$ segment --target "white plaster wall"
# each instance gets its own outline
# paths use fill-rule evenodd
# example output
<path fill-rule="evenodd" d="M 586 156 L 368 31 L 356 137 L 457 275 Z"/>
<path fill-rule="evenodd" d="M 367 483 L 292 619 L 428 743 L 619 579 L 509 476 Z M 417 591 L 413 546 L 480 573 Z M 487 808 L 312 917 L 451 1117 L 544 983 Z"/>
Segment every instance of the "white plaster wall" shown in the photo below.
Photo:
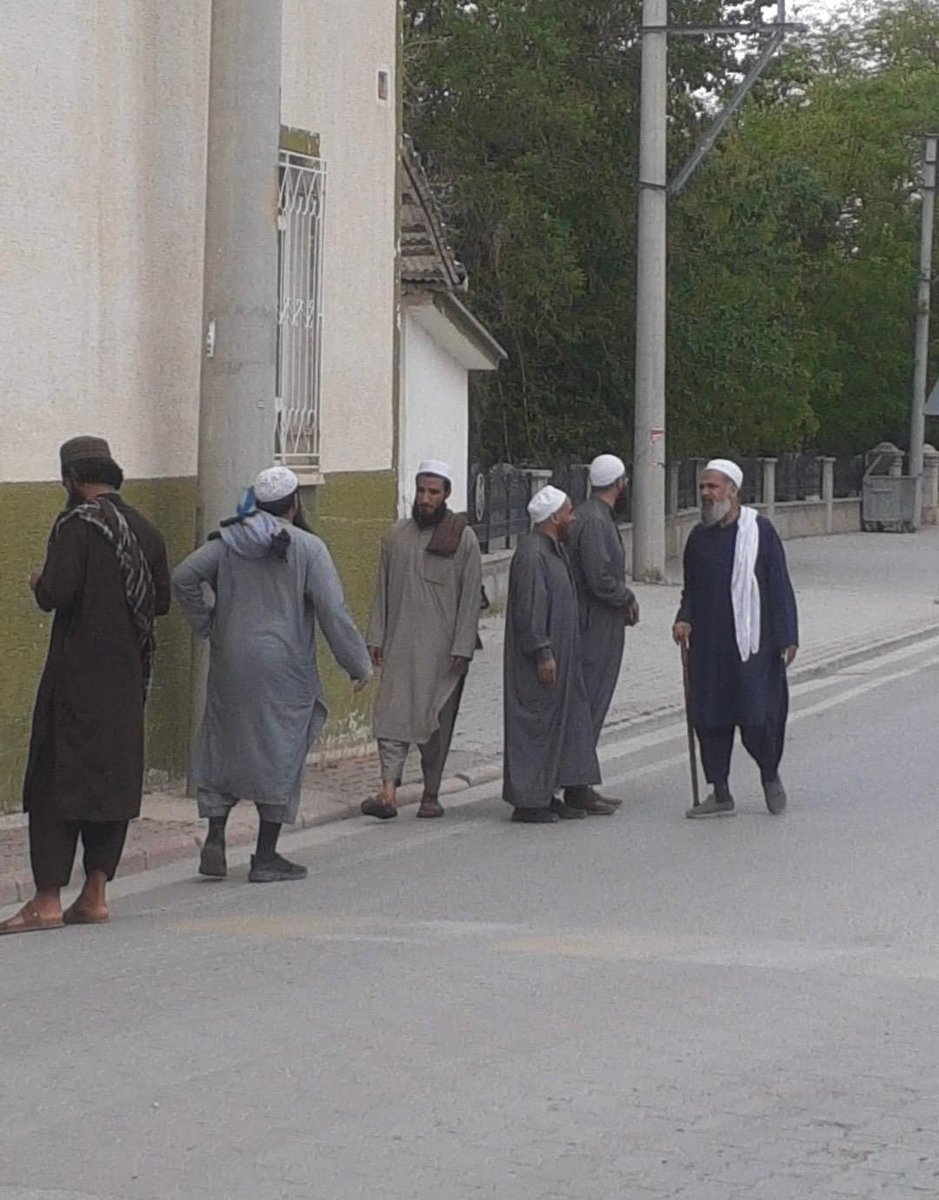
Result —
<path fill-rule="evenodd" d="M 0 306 L 0 412 L 0 481 L 55 479 L 58 443 L 80 432 L 105 435 L 128 474 L 140 478 L 193 475 L 196 465 L 210 0 L 0 0 Z"/>
<path fill-rule="evenodd" d="M 402 395 L 404 399 L 399 434 L 399 511 L 402 516 L 409 512 L 413 499 L 413 482 L 419 463 L 426 458 L 442 459 L 455 470 L 450 505 L 454 511 L 465 511 L 467 502 L 468 408 L 468 372 L 437 344 L 415 321 L 405 309 L 402 343 Z"/>
<path fill-rule="evenodd" d="M 388 470 L 393 466 L 394 426 L 394 366 L 397 134 L 396 85 L 397 0 L 284 0 L 284 37 L 282 111 L 284 124 L 320 134 L 320 151 L 328 166 L 324 278 L 323 380 L 321 407 L 321 464 L 324 472 Z M 378 70 L 389 70 L 389 100 L 378 99 Z"/>

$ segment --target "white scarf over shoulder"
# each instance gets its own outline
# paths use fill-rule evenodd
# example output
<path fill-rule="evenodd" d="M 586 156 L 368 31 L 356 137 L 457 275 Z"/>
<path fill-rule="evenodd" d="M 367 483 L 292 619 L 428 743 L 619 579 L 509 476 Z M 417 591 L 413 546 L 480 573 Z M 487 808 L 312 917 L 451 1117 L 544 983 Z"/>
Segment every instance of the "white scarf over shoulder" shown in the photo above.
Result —
<path fill-rule="evenodd" d="M 741 659 L 745 662 L 760 650 L 761 614 L 761 604 L 759 587 L 756 575 L 756 564 L 759 547 L 759 529 L 756 509 L 745 506 L 740 509 L 731 584 L 731 593 L 737 644 Z"/>

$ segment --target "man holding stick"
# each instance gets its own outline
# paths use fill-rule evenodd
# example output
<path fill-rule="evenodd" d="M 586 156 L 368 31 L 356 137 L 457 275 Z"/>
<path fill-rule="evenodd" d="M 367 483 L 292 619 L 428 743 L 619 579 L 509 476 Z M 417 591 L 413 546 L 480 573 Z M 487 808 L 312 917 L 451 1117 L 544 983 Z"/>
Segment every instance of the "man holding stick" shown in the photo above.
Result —
<path fill-rule="evenodd" d="M 673 632 L 674 641 L 687 647 L 690 667 L 690 714 L 697 734 L 705 776 L 712 790 L 703 803 L 686 810 L 689 818 L 733 814 L 735 805 L 728 784 L 735 730 L 739 726 L 744 747 L 759 765 L 766 807 L 775 816 L 785 809 L 787 797 L 778 769 L 783 752 L 788 708 L 787 667 L 794 661 L 798 644 L 797 608 L 782 544 L 771 522 L 752 508 L 741 506 L 739 492 L 744 476 L 738 464 L 720 458 L 709 463 L 700 479 L 701 523 L 692 531 L 684 552 L 684 589 Z"/>

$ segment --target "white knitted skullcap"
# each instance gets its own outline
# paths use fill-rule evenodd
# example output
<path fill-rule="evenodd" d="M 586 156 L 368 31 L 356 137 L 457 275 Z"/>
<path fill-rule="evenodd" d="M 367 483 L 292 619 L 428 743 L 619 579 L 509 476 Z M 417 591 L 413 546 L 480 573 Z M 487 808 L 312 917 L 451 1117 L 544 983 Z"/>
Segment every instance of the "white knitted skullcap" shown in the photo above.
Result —
<path fill-rule="evenodd" d="M 590 483 L 592 487 L 602 489 L 610 486 L 625 476 L 626 470 L 624 462 L 617 456 L 610 454 L 602 454 L 594 459 L 590 465 L 589 472 Z"/>
<path fill-rule="evenodd" d="M 421 462 L 416 473 L 417 476 L 428 475 L 442 478 L 449 483 L 452 483 L 453 473 L 452 468 L 446 463 L 440 460 L 427 459 Z"/>
<path fill-rule="evenodd" d="M 743 481 L 743 473 L 741 468 L 737 464 L 730 460 L 726 459 L 712 459 L 705 467 L 705 471 L 716 471 L 723 474 L 733 482 L 735 486 L 739 489 Z"/>
<path fill-rule="evenodd" d="M 564 504 L 568 498 L 564 492 L 548 484 L 534 495 L 528 505 L 528 512 L 534 524 L 540 524 L 556 513 Z"/>
<path fill-rule="evenodd" d="M 255 497 L 259 504 L 274 503 L 292 496 L 300 486 L 298 477 L 287 467 L 280 465 L 263 470 L 257 477 L 254 486 Z"/>

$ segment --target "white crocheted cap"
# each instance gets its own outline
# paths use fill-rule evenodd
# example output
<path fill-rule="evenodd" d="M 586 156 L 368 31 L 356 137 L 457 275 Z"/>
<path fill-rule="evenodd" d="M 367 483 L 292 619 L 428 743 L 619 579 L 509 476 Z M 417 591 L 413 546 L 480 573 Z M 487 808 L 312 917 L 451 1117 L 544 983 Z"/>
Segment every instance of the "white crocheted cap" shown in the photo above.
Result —
<path fill-rule="evenodd" d="M 738 489 L 741 487 L 743 480 L 743 471 L 737 464 L 730 460 L 726 459 L 714 459 L 707 463 L 705 471 L 716 471 L 721 473 L 731 480 Z"/>
<path fill-rule="evenodd" d="M 275 502 L 286 499 L 294 494 L 300 486 L 298 477 L 287 467 L 279 465 L 261 471 L 255 480 L 254 489 L 257 502 L 262 504 Z"/>
<path fill-rule="evenodd" d="M 440 460 L 427 459 L 421 462 L 416 473 L 416 476 L 428 475 L 442 478 L 449 483 L 452 483 L 453 475 L 453 470 L 448 464 Z"/>
<path fill-rule="evenodd" d="M 610 454 L 602 454 L 593 460 L 589 469 L 589 477 L 591 486 L 600 489 L 609 487 L 621 479 L 627 474 L 624 462 L 617 456 Z"/>
<path fill-rule="evenodd" d="M 548 484 L 533 496 L 527 507 L 530 516 L 534 524 L 540 524 L 556 513 L 564 504 L 568 498 L 564 492 Z"/>

